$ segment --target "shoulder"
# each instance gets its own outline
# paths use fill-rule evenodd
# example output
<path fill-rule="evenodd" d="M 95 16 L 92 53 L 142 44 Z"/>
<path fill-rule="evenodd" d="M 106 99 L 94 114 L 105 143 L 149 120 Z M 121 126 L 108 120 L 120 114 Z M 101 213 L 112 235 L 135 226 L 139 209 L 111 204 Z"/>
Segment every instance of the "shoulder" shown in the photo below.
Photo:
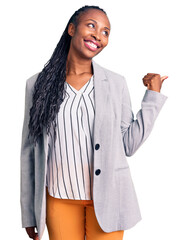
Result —
<path fill-rule="evenodd" d="M 120 74 L 109 69 L 105 68 L 103 68 L 106 73 L 109 77 L 114 77 L 120 79 L 124 78 L 122 77 L 124 76 Z"/>
<path fill-rule="evenodd" d="M 108 80 L 111 85 L 117 88 L 118 85 L 121 90 L 126 84 L 127 87 L 126 79 L 123 75 L 112 70 L 107 68 L 100 65 L 99 65 L 104 72 Z"/>
<path fill-rule="evenodd" d="M 108 68 L 102 66 L 98 64 L 103 70 L 109 78 L 115 78 L 120 79 L 124 78 L 124 76 L 116 72 L 111 70 Z"/>
<path fill-rule="evenodd" d="M 36 81 L 38 76 L 40 72 L 38 72 L 34 74 L 33 75 L 26 79 L 26 86 L 27 90 L 32 90 L 34 86 L 35 82 Z"/>
<path fill-rule="evenodd" d="M 109 81 L 115 81 L 117 84 L 117 81 L 122 84 L 125 82 L 125 77 L 123 75 L 112 70 L 103 66 L 101 66 L 101 65 L 95 62 L 95 64 L 99 65 L 97 66 L 99 67 L 103 70 L 106 76 Z"/>

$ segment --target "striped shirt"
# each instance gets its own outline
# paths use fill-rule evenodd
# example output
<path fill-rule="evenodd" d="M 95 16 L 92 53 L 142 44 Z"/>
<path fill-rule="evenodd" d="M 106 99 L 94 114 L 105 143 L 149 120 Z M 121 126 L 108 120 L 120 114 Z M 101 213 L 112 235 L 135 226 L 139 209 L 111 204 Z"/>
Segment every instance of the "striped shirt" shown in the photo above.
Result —
<path fill-rule="evenodd" d="M 77 90 L 65 81 L 65 87 L 66 95 L 60 107 L 60 109 L 56 117 L 56 141 L 54 141 L 53 135 L 51 130 L 48 138 L 48 159 L 46 180 L 46 184 L 50 195 L 56 198 L 82 200 L 93 200 L 93 188 L 93 138 L 94 116 L 95 112 L 94 99 L 94 90 L 93 75 L 88 82 L 79 90 Z"/>

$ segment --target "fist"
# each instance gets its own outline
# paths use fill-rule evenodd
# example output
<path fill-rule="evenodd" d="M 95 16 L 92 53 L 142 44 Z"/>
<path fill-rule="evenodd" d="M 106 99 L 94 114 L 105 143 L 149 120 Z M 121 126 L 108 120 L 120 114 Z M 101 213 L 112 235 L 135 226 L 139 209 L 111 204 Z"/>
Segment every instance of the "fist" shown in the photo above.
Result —
<path fill-rule="evenodd" d="M 161 77 L 160 74 L 151 73 L 147 73 L 142 80 L 143 80 L 143 83 L 146 87 L 147 85 L 148 90 L 152 90 L 155 91 L 160 92 L 163 81 L 169 77 L 167 76 L 165 76 Z"/>

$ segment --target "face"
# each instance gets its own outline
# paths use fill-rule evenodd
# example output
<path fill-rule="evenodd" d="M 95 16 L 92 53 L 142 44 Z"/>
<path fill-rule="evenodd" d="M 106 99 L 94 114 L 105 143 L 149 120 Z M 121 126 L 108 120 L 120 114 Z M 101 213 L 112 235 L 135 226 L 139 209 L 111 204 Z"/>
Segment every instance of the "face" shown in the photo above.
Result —
<path fill-rule="evenodd" d="M 70 36 L 72 36 L 70 48 L 69 52 L 70 51 L 74 52 L 74 54 L 77 54 L 82 57 L 91 59 L 92 58 L 98 54 L 107 46 L 110 32 L 110 23 L 106 14 L 99 10 L 95 9 L 90 9 L 84 13 L 80 16 L 79 21 L 77 28 L 76 29 L 73 23 L 69 24 L 68 32 Z"/>

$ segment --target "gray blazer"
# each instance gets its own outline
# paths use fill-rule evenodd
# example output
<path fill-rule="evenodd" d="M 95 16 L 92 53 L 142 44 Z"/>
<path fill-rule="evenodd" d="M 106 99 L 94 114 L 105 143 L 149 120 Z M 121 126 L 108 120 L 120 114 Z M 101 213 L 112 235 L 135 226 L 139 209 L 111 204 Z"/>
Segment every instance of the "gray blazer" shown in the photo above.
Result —
<path fill-rule="evenodd" d="M 127 160 L 127 156 L 132 156 L 147 138 L 152 130 L 155 121 L 161 109 L 167 98 L 166 96 L 158 92 L 146 89 L 141 105 L 141 109 L 138 112 L 135 121 L 131 106 L 131 102 L 129 92 L 125 78 L 121 75 L 105 68 L 101 66 L 92 59 L 92 64 L 94 72 L 95 108 L 94 131 L 94 154 L 93 197 L 95 213 L 99 224 L 103 231 L 110 232 L 120 230 L 126 230 L 132 227 L 142 219 L 138 202 L 133 183 L 129 166 Z M 33 143 L 27 138 L 28 134 L 29 110 L 32 104 L 32 95 L 34 84 L 39 73 L 37 73 L 26 80 L 25 97 L 25 112 L 22 132 L 21 155 L 21 195 L 20 195 L 22 219 L 22 227 L 36 226 L 41 240 L 45 228 L 46 216 L 46 187 L 47 151 L 46 130 L 44 129 L 38 144 L 34 147 Z"/>

